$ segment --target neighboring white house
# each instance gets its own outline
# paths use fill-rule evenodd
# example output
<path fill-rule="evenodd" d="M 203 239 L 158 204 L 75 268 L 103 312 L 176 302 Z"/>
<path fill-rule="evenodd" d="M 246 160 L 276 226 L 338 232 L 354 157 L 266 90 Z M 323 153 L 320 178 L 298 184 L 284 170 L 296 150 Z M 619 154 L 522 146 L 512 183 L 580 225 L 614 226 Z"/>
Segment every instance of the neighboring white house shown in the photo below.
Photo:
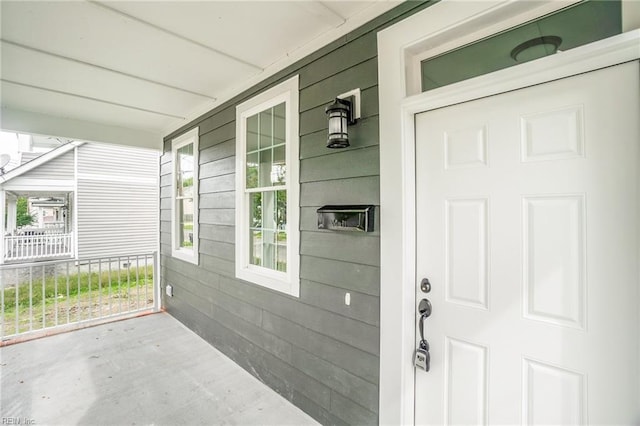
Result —
<path fill-rule="evenodd" d="M 151 150 L 90 142 L 74 142 L 66 143 L 27 161 L 0 176 L 0 227 L 4 232 L 4 237 L 0 239 L 0 263 L 69 258 L 77 259 L 114 256 L 155 251 L 157 246 L 158 202 L 158 153 Z M 17 200 L 21 197 L 29 198 L 29 211 L 36 214 L 34 223 L 27 227 L 17 228 Z"/>

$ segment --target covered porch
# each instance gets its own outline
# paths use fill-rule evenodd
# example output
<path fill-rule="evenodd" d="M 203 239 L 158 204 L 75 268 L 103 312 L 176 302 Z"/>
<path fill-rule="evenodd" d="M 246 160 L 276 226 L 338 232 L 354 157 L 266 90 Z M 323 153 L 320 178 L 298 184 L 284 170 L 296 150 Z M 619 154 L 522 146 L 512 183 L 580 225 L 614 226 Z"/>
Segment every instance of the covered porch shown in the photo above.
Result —
<path fill-rule="evenodd" d="M 158 313 L 31 341 L 0 348 L 1 407 L 3 419 L 18 424 L 171 424 L 281 424 L 304 425 L 317 424 L 313 419 L 243 369 L 167 313 Z"/>
<path fill-rule="evenodd" d="M 49 191 L 17 190 L 2 190 L 0 195 L 5 201 L 6 218 L 4 223 L 1 256 L 1 263 L 10 263 L 73 258 L 75 254 L 75 250 L 72 214 L 73 192 L 67 191 Z"/>
<path fill-rule="evenodd" d="M 160 152 L 158 212 L 146 222 L 159 224 L 155 299 L 172 317 L 162 313 L 1 348 L 2 414 L 23 424 L 306 424 L 290 412 L 239 377 L 249 374 L 324 424 L 489 424 L 565 424 L 604 423 L 607 415 L 637 415 L 638 378 L 638 267 L 626 258 L 638 255 L 638 191 L 638 168 L 636 143 L 621 168 L 605 142 L 583 139 L 591 111 L 581 99 L 551 105 L 542 101 L 509 122 L 509 129 L 519 129 L 508 149 L 496 148 L 488 121 L 463 122 L 454 116 L 450 128 L 422 145 L 438 146 L 441 156 L 417 150 L 417 115 L 586 73 L 573 59 L 583 54 L 593 70 L 639 59 L 640 1 L 387 1 L 333 2 L 314 0 L 295 2 L 253 2 L 250 8 L 235 2 L 3 2 L 3 63 L 11 64 L 2 80 L 4 129 L 155 149 Z M 253 152 L 246 149 L 250 119 L 258 115 L 258 164 L 275 165 L 276 106 L 283 100 L 293 153 L 286 167 L 292 193 L 300 196 L 286 213 L 291 228 L 295 292 L 274 291 L 268 279 L 250 281 L 238 269 L 253 242 L 262 247 L 266 234 L 255 229 L 255 239 L 243 238 L 238 229 L 254 232 L 238 194 L 266 192 L 243 184 Z M 613 54 L 606 35 L 595 50 L 565 49 L 573 35 L 547 37 L 537 19 L 580 4 L 615 5 L 614 33 L 636 42 Z M 526 38 L 442 67 L 447 78 L 457 69 L 480 72 L 428 89 L 424 64 L 512 29 L 525 29 Z M 347 93 L 360 93 L 358 122 L 351 126 L 350 147 L 329 151 L 326 106 Z M 318 228 L 317 209 L 333 206 L 374 205 L 375 227 L 369 234 Z M 552 177 L 512 179 L 511 167 L 542 167 L 593 170 L 587 160 L 610 161 L 610 165 L 563 185 L 533 186 Z M 631 89 L 601 95 L 627 114 L 638 116 L 637 74 Z M 595 23 L 587 26 L 584 19 L 562 19 L 562 25 L 592 35 L 604 27 L 601 13 L 594 13 Z M 552 138 L 540 138 L 541 158 L 528 157 L 527 122 Z M 415 310 L 427 295 L 435 310 L 427 325 L 432 353 L 417 332 L 428 316 Z M 433 355 L 430 375 L 415 368 L 413 358 L 417 347 Z M 451 192 L 441 190 L 471 170 L 487 173 Z M 546 122 L 566 123 L 568 137 L 556 145 Z M 523 48 L 546 51 L 547 58 L 516 64 Z M 499 71 L 482 69 L 495 54 L 513 66 Z M 191 167 L 181 165 L 179 154 L 187 146 L 193 146 Z M 602 382 L 594 381 L 585 364 L 601 356 L 606 361 L 593 365 Z M 508 184 L 501 202 L 490 192 L 494 182 Z M 459 274 L 461 295 L 450 292 L 453 274 Z M 611 220 L 594 226 L 592 205 L 604 208 L 594 216 Z M 76 192 L 73 215 L 77 223 L 82 192 Z M 57 22 L 56 38 L 40 22 Z M 507 156 L 513 161 L 495 174 L 496 165 Z M 599 408 L 614 400 L 624 408 L 611 404 L 593 415 L 594 398 Z M 227 368 L 223 353 L 244 370 Z M 417 172 L 443 171 L 444 176 L 418 176 Z M 101 175 L 92 167 L 84 172 L 96 181 Z M 508 221 L 496 219 L 498 211 L 510 211 Z M 131 180 L 127 170 L 120 172 L 119 183 Z M 602 182 L 621 182 L 608 192 Z M 568 348 L 584 354 L 563 358 Z M 631 180 L 608 173 L 628 171 Z M 613 212 L 622 212 L 626 222 L 614 220 Z M 587 202 L 585 181 L 594 185 Z M 626 202 L 606 203 L 615 194 Z M 288 91 L 272 91 L 294 81 Z M 622 282 L 626 292 L 611 291 Z M 190 202 L 194 211 L 178 210 Z M 629 127 L 637 135 L 637 120 Z"/>

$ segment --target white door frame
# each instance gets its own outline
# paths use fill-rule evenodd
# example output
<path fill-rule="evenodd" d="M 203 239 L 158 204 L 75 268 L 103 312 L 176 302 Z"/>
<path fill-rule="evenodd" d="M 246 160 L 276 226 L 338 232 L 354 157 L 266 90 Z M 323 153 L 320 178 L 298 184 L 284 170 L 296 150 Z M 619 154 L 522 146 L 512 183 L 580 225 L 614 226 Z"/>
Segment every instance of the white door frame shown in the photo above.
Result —
<path fill-rule="evenodd" d="M 426 51 L 439 52 L 530 20 L 566 6 L 574 1 L 547 0 L 536 2 L 503 0 L 470 2 L 453 2 L 444 0 L 378 33 L 380 116 L 381 288 L 380 375 L 379 424 L 414 424 L 414 369 L 411 362 L 415 341 L 415 285 L 416 281 L 415 220 L 415 160 L 414 117 L 416 113 L 546 82 L 640 58 L 640 30 L 633 31 L 559 54 L 420 94 L 415 94 L 417 68 Z"/>

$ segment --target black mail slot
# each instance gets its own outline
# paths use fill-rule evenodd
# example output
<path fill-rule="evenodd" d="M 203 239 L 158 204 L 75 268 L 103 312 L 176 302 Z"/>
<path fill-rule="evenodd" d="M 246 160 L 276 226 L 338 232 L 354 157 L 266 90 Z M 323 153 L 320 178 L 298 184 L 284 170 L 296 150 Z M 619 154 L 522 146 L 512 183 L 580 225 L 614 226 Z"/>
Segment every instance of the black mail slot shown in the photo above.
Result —
<path fill-rule="evenodd" d="M 374 212 L 375 206 L 371 205 L 327 205 L 317 209 L 318 221 L 318 229 L 322 229 L 348 231 L 373 232 L 374 228 Z"/>

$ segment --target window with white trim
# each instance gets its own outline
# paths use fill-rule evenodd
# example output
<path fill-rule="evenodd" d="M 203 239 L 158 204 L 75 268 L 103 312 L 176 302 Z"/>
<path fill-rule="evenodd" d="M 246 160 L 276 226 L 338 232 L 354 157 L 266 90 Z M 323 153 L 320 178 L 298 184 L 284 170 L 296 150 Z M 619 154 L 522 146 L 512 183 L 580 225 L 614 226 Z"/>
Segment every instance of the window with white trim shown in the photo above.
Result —
<path fill-rule="evenodd" d="M 299 203 L 298 146 L 299 142 L 298 111 L 298 77 L 296 76 L 276 86 L 237 106 L 236 111 L 236 276 L 241 279 L 295 296 L 299 296 Z"/>
<path fill-rule="evenodd" d="M 172 256 L 198 265 L 198 155 L 199 151 L 198 146 L 199 139 L 197 127 L 172 140 L 172 239 Z"/>

